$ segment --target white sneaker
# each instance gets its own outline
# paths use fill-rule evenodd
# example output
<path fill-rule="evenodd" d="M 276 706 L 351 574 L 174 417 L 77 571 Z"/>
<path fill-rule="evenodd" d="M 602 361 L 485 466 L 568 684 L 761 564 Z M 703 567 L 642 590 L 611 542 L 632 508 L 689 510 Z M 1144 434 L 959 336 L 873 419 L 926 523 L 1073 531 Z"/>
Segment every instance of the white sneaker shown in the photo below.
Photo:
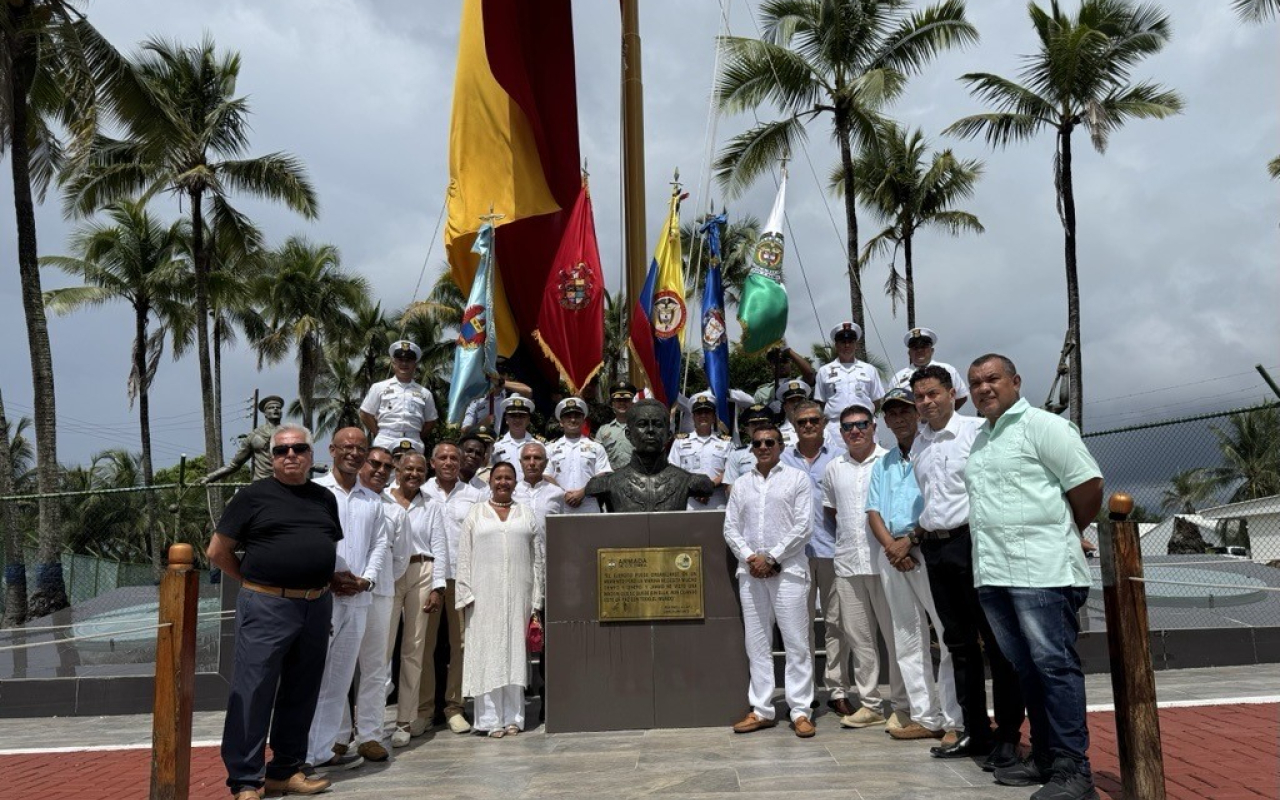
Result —
<path fill-rule="evenodd" d="M 456 734 L 464 734 L 468 733 L 472 730 L 472 726 L 470 725 L 462 714 L 456 714 L 448 718 L 448 725 L 451 731 Z"/>
<path fill-rule="evenodd" d="M 397 724 L 394 732 L 391 737 L 391 744 L 393 748 L 401 748 L 406 746 L 410 743 L 411 737 L 411 725 L 403 725 Z"/>
<path fill-rule="evenodd" d="M 417 717 L 409 723 L 409 732 L 412 737 L 418 737 L 424 734 L 430 726 L 428 718 L 423 717 Z"/>

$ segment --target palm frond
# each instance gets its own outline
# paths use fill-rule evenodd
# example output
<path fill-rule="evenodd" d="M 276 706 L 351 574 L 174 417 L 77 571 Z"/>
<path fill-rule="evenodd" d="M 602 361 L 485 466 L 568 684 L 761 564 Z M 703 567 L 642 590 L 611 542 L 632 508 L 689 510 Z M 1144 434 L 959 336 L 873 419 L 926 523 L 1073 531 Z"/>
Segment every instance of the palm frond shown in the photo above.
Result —
<path fill-rule="evenodd" d="M 762 123 L 732 138 L 721 151 L 713 166 L 718 183 L 729 199 L 734 199 L 744 192 L 756 177 L 773 168 L 782 157 L 798 150 L 798 145 L 808 137 L 800 118 L 793 116 L 782 120 Z"/>

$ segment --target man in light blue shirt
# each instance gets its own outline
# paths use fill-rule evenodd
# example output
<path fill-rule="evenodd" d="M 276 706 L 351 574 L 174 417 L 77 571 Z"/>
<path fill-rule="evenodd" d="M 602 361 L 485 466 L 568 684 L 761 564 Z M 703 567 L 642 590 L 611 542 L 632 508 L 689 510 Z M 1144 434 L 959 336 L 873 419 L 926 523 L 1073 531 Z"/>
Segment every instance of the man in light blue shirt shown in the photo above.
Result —
<path fill-rule="evenodd" d="M 1087 598 L 1091 580 L 1084 559 L 1080 533 L 1097 515 L 1102 503 L 1102 475 L 1073 424 L 1050 413 L 1031 407 L 1020 395 L 1020 379 L 1011 360 L 995 353 L 976 358 L 967 372 L 976 409 L 986 420 L 973 445 L 965 471 L 974 548 L 974 575 L 980 601 L 1002 652 L 1016 667 L 1031 722 L 1032 755 L 1026 762 L 994 771 L 997 782 L 1018 787 L 1046 783 L 1031 800 L 1085 800 L 1097 798 L 1087 754 L 1088 736 L 1083 672 L 1075 645 L 1079 629 L 1077 613 Z"/>

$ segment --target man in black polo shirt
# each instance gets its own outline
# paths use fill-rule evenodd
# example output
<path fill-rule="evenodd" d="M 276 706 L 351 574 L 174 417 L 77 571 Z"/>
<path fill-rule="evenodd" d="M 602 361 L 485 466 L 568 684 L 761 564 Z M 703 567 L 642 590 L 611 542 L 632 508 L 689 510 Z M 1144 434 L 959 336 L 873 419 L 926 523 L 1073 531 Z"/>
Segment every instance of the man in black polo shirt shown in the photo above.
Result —
<path fill-rule="evenodd" d="M 271 794 L 314 794 L 328 789 L 330 782 L 303 774 L 308 735 L 323 675 L 332 609 L 332 591 L 343 595 L 355 592 L 355 578 L 348 572 L 335 573 L 336 543 L 342 536 L 336 500 L 329 491 L 308 481 L 313 459 L 310 432 L 296 425 L 284 425 L 276 430 L 271 440 L 273 475 L 239 491 L 228 504 L 206 551 L 210 562 L 242 584 L 236 611 L 234 671 L 230 689 L 221 752 L 228 774 L 227 783 L 236 800 L 259 800 L 264 789 Z M 273 761 L 264 767 L 264 750 L 269 726 Z"/>

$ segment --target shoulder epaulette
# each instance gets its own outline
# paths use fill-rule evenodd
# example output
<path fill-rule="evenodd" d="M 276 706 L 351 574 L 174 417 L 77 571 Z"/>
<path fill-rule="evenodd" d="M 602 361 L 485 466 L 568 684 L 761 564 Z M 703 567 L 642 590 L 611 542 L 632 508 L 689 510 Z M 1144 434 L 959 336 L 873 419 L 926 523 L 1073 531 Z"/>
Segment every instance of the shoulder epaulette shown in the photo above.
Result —
<path fill-rule="evenodd" d="M 675 438 L 680 439 L 685 439 L 689 438 L 689 432 L 680 432 L 676 434 Z"/>

